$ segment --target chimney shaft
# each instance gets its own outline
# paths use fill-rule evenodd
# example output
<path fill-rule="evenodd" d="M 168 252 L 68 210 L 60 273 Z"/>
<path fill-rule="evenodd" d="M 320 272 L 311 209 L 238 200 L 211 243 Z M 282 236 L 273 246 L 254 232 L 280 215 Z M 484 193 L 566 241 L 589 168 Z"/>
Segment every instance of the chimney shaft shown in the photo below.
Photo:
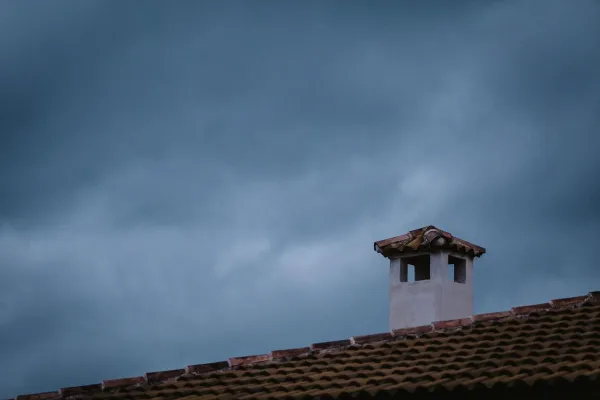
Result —
<path fill-rule="evenodd" d="M 448 233 L 432 226 L 428 226 L 397 237 L 375 242 L 374 246 L 376 250 L 390 260 L 389 283 L 390 290 L 389 321 L 391 330 L 418 326 L 437 321 L 468 317 L 473 314 L 473 259 L 485 253 L 485 249 L 455 237 Z"/>

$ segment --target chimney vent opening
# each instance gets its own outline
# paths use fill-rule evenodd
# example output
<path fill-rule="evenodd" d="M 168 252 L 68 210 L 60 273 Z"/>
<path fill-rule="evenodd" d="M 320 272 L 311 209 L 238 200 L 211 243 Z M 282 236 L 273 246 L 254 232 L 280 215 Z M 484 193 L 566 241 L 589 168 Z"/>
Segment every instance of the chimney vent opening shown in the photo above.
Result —
<path fill-rule="evenodd" d="M 430 259 L 429 255 L 421 255 L 417 256 L 407 257 L 401 259 L 400 278 L 400 282 L 412 282 L 428 280 L 430 279 Z"/>
<path fill-rule="evenodd" d="M 450 255 L 448 257 L 448 269 L 449 279 L 457 283 L 466 283 L 466 260 Z"/>

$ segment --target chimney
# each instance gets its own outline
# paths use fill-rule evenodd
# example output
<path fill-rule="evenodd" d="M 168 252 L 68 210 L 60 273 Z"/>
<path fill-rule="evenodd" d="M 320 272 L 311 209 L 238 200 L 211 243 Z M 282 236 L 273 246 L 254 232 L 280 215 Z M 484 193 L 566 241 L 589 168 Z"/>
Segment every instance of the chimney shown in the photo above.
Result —
<path fill-rule="evenodd" d="M 473 315 L 473 260 L 486 252 L 484 248 L 455 237 L 449 233 L 432 226 L 426 226 L 403 235 L 375 242 L 373 249 L 390 260 L 389 324 L 391 330 L 424 325 L 439 321 L 468 317 Z"/>

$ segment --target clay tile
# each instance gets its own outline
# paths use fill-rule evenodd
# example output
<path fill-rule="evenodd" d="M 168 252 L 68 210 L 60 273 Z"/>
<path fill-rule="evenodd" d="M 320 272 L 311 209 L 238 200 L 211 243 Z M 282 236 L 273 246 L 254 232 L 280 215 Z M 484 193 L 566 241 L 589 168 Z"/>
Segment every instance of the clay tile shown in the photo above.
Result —
<path fill-rule="evenodd" d="M 392 338 L 392 334 L 389 332 L 384 332 L 386 333 L 371 334 L 369 335 L 355 336 L 350 339 L 352 344 L 364 344 L 381 341 L 388 340 Z"/>
<path fill-rule="evenodd" d="M 380 240 L 374 243 L 375 247 L 375 249 L 380 248 L 398 243 L 403 241 L 409 238 L 409 234 L 404 234 L 402 235 L 382 240 Z"/>
<path fill-rule="evenodd" d="M 325 342 L 315 343 L 310 346 L 311 350 L 322 350 L 337 347 L 347 346 L 351 345 L 350 339 L 346 339 L 344 340 L 331 341 Z"/>
<path fill-rule="evenodd" d="M 186 366 L 185 371 L 186 374 L 190 374 L 192 373 L 197 374 L 211 372 L 221 370 L 229 367 L 229 363 L 226 361 L 218 361 L 220 362 L 204 363 L 205 364 L 190 365 Z"/>
<path fill-rule="evenodd" d="M 551 305 L 548 303 L 542 303 L 544 304 L 539 304 L 523 306 L 515 307 L 512 308 L 513 313 L 519 315 L 528 314 L 536 311 L 540 311 L 547 310 L 551 308 Z"/>
<path fill-rule="evenodd" d="M 59 397 L 60 395 L 61 394 L 57 391 L 53 391 L 55 392 L 47 392 L 31 394 L 23 395 L 18 395 L 15 400 L 44 400 Z"/>
<path fill-rule="evenodd" d="M 595 303 L 600 303 L 600 291 L 591 291 L 593 292 L 589 292 L 588 297 L 591 300 Z"/>
<path fill-rule="evenodd" d="M 144 378 L 147 383 L 153 383 L 160 382 L 165 380 L 183 375 L 185 373 L 185 369 L 176 369 L 172 370 L 160 371 L 145 373 Z"/>
<path fill-rule="evenodd" d="M 498 312 L 494 312 L 474 315 L 471 318 L 473 322 L 479 322 L 497 320 L 511 317 L 513 315 L 511 311 L 502 311 Z"/>
<path fill-rule="evenodd" d="M 589 297 L 587 296 L 578 296 L 576 297 L 564 298 L 551 300 L 550 303 L 553 308 L 561 308 L 583 303 Z"/>
<path fill-rule="evenodd" d="M 60 395 L 64 397 L 81 394 L 84 394 L 96 391 L 100 391 L 102 389 L 101 384 L 92 384 L 90 385 L 78 386 L 63 388 L 60 389 Z"/>
<path fill-rule="evenodd" d="M 471 319 L 469 318 L 463 318 L 459 319 L 449 320 L 443 321 L 439 321 L 433 322 L 433 329 L 436 330 L 452 328 L 471 325 L 472 323 Z"/>
<path fill-rule="evenodd" d="M 399 336 L 416 335 L 433 331 L 433 326 L 434 325 L 430 324 L 429 325 L 425 325 L 414 327 L 399 329 L 393 330 L 392 332 L 393 336 Z"/>
<path fill-rule="evenodd" d="M 281 350 L 277 350 L 271 351 L 271 358 L 274 359 L 278 359 L 298 356 L 303 354 L 307 354 L 311 351 L 309 347 L 304 347 L 302 348 L 287 349 Z"/>
<path fill-rule="evenodd" d="M 230 367 L 253 364 L 258 363 L 269 361 L 270 359 L 268 354 L 263 354 L 261 355 L 253 355 L 241 357 L 230 358 L 228 361 Z"/>
<path fill-rule="evenodd" d="M 102 388 L 103 390 L 128 386 L 132 386 L 137 384 L 144 383 L 144 377 L 140 376 L 136 377 L 124 378 L 119 379 L 105 380 L 102 381 Z"/>

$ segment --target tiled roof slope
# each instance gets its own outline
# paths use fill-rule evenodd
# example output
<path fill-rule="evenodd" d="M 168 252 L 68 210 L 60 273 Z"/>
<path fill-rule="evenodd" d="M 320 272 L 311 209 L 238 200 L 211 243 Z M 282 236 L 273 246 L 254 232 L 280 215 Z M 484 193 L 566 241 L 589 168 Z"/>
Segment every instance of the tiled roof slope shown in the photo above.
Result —
<path fill-rule="evenodd" d="M 600 390 L 600 292 L 592 292 L 585 296 L 553 300 L 548 303 L 513 308 L 509 311 L 477 315 L 459 320 L 435 322 L 430 325 L 324 343 L 296 349 L 273 351 L 268 354 L 233 358 L 220 362 L 188 366 L 184 369 L 147 373 L 143 376 L 103 381 L 98 384 L 60 389 L 56 392 L 19 396 L 17 400 L 73 399 L 82 398 L 113 400 L 162 399 L 209 399 L 218 398 L 265 399 L 288 398 L 386 398 L 398 396 L 412 398 L 425 394 L 446 395 L 485 393 L 487 399 L 495 392 L 523 388 L 555 394 L 562 388 L 577 385 L 592 390 Z"/>
<path fill-rule="evenodd" d="M 430 225 L 425 227 L 414 230 L 402 235 L 383 240 L 378 241 L 374 243 L 374 249 L 386 257 L 405 253 L 434 248 L 443 248 L 465 253 L 474 256 L 479 257 L 486 252 L 485 248 L 471 243 L 467 241 L 453 236 L 454 235 Z"/>

